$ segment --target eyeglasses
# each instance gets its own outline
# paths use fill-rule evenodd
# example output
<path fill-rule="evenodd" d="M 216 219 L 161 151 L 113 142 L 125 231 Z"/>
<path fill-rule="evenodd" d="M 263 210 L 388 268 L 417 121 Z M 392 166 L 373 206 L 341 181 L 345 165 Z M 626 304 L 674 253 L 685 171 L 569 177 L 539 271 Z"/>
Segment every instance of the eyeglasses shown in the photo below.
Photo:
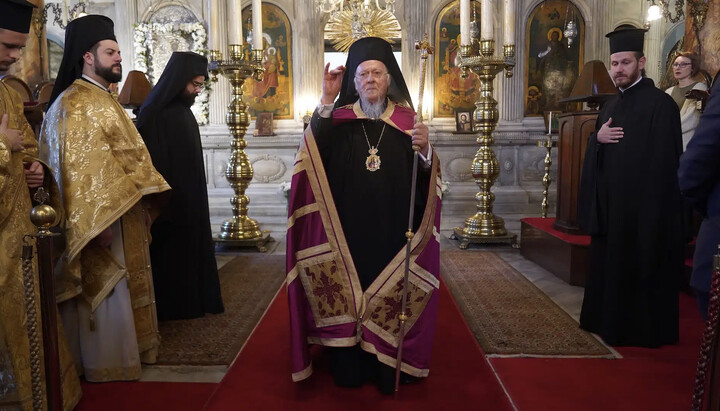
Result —
<path fill-rule="evenodd" d="M 355 75 L 356 78 L 365 79 L 372 77 L 373 78 L 380 78 L 383 76 L 388 74 L 389 73 L 379 70 L 372 70 L 374 71 L 369 71 L 357 72 Z"/>
<path fill-rule="evenodd" d="M 683 62 L 681 63 L 673 63 L 672 66 L 674 68 L 683 68 L 691 65 L 692 63 Z"/>
<path fill-rule="evenodd" d="M 191 81 L 191 83 L 194 88 L 199 90 L 202 91 L 205 87 L 204 83 L 199 82 L 195 81 Z"/>

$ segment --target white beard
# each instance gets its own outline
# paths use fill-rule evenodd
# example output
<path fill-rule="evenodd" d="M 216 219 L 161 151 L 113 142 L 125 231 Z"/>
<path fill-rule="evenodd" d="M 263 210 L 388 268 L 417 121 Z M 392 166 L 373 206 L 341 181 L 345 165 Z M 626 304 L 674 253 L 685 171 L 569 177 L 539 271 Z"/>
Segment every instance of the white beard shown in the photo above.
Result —
<path fill-rule="evenodd" d="M 380 117 L 385 110 L 386 106 L 385 99 L 380 100 L 375 103 L 371 103 L 361 97 L 360 98 L 361 107 L 366 116 L 372 119 L 376 119 Z"/>

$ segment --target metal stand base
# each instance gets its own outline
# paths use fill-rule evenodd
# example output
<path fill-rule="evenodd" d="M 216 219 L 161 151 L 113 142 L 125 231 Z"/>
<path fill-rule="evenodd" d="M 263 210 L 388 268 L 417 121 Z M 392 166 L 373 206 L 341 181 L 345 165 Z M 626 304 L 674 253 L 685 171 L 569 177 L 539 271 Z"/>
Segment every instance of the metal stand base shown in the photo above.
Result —
<path fill-rule="evenodd" d="M 267 252 L 266 243 L 274 241 L 274 240 L 270 235 L 270 231 L 265 230 L 267 231 L 263 231 L 261 236 L 256 238 L 248 239 L 225 239 L 218 237 L 213 238 L 216 246 L 233 247 L 256 247 L 259 252 Z"/>
<path fill-rule="evenodd" d="M 516 234 L 507 234 L 490 236 L 470 235 L 463 234 L 463 227 L 455 227 L 450 237 L 450 239 L 459 241 L 458 246 L 461 249 L 467 249 L 469 244 L 506 244 L 510 245 L 514 248 L 519 248 Z"/>

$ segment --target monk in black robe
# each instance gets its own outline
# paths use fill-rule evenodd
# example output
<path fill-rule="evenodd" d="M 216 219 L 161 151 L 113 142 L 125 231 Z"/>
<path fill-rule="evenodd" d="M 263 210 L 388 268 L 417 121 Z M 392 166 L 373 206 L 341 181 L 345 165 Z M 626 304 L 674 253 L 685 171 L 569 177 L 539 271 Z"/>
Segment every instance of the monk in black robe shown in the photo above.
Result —
<path fill-rule="evenodd" d="M 414 123 L 411 140 L 400 125 L 402 118 L 412 112 L 412 101 L 390 45 L 384 40 L 372 37 L 357 40 L 350 49 L 346 66 L 329 70 L 329 62 L 325 69 L 321 103 L 312 118 L 311 125 L 323 163 L 332 195 L 362 290 L 366 290 L 405 245 L 408 225 L 413 158 L 412 144 L 418 145 L 420 149 L 414 213 L 414 229 L 421 223 L 428 194 L 432 153 L 428 140 L 428 127 L 419 122 Z M 331 367 L 337 386 L 358 387 L 368 380 L 374 381 L 383 393 L 393 393 L 395 370 L 356 345 L 352 347 L 332 347 L 330 357 Z"/>
<path fill-rule="evenodd" d="M 611 74 L 620 92 L 604 105 L 597 120 L 595 133 L 590 136 L 585 155 L 580 189 L 579 210 L 581 226 L 591 235 L 590 258 L 591 269 L 586 284 L 580 324 L 583 329 L 597 333 L 610 345 L 653 347 L 676 343 L 678 339 L 678 290 L 683 267 L 683 237 L 682 206 L 677 177 L 679 158 L 682 152 L 682 134 L 678 107 L 670 97 L 655 87 L 653 81 L 641 75 L 645 62 L 642 52 L 644 29 L 617 30 L 609 34 L 611 53 Z"/>
<path fill-rule="evenodd" d="M 168 62 L 157 84 L 152 90 L 140 110 L 137 121 L 138 128 L 146 144 L 154 165 L 172 187 L 172 196 L 168 206 L 153 224 L 151 231 L 153 240 L 150 246 L 158 319 L 162 321 L 202 317 L 206 313 L 220 313 L 224 311 L 220 289 L 209 218 L 205 169 L 198 125 L 190 108 L 208 78 L 206 57 L 190 52 L 174 52 Z"/>

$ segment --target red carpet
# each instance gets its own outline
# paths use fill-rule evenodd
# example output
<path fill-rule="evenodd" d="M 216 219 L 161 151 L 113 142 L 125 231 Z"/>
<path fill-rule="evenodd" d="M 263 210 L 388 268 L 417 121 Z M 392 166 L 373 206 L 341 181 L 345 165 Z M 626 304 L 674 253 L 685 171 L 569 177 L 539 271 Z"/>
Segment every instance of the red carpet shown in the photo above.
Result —
<path fill-rule="evenodd" d="M 264 410 L 327 410 L 331 409 L 354 410 L 432 410 L 457 409 L 510 410 L 510 404 L 446 288 L 443 283 L 441 290 L 437 331 L 429 377 L 417 383 L 402 386 L 397 401 L 391 396 L 382 396 L 375 386 L 369 384 L 359 389 L 346 389 L 335 387 L 325 364 L 320 360 L 314 360 L 315 373 L 308 379 L 300 383 L 293 383 L 290 376 L 289 357 L 289 318 L 284 288 L 272 304 L 266 315 L 206 406 L 206 410 L 234 410 L 241 409 Z M 319 346 L 315 353 L 317 359 L 322 350 Z"/>
<path fill-rule="evenodd" d="M 684 294 L 680 294 L 680 341 L 678 345 L 662 347 L 658 349 L 618 348 L 623 358 L 615 360 L 585 359 L 555 359 L 497 358 L 490 360 L 519 410 L 585 410 L 638 410 L 669 411 L 690 409 L 695 369 L 703 325 L 694 299 Z"/>
<path fill-rule="evenodd" d="M 196 411 L 201 409 L 218 384 L 200 383 L 137 382 L 117 382 L 113 383 L 82 383 L 83 394 L 76 411 L 95 411 L 99 410 L 106 411 L 153 411 L 162 410 L 185 411 Z"/>
<path fill-rule="evenodd" d="M 83 396 L 77 411 L 155 410 L 192 411 L 205 409 L 212 410 L 325 410 L 329 409 L 358 410 L 507 410 L 511 408 L 502 390 L 444 285 L 442 284 L 438 325 L 430 377 L 416 384 L 403 386 L 397 400 L 382 395 L 371 384 L 357 390 L 336 388 L 322 360 L 315 361 L 315 374 L 302 383 L 292 383 L 289 370 L 288 313 L 284 289 L 278 296 L 224 379 L 220 384 L 188 383 L 127 383 L 83 384 Z M 624 359 L 583 359 L 495 358 L 490 361 L 520 411 L 544 410 L 563 411 L 650 410 L 657 411 L 689 409 L 698 350 L 703 326 L 693 298 L 680 294 L 680 344 L 656 349 L 618 348 Z"/>

